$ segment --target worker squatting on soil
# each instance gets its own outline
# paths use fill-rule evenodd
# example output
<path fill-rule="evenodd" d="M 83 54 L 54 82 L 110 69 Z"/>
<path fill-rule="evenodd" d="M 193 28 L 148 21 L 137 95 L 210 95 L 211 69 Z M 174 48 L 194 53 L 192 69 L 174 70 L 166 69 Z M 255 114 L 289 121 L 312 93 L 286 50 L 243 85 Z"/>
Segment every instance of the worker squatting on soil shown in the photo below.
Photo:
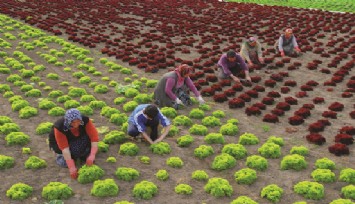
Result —
<path fill-rule="evenodd" d="M 82 115 L 78 110 L 73 108 L 68 110 L 63 117 L 55 122 L 53 126 L 52 130 L 49 135 L 49 143 L 50 147 L 53 151 L 57 153 L 56 163 L 60 166 L 69 168 L 70 176 L 75 180 L 78 176 L 78 172 L 75 164 L 75 160 L 81 159 L 79 160 L 86 162 L 86 165 L 91 166 L 94 162 L 98 148 L 98 132 L 94 125 L 88 117 Z"/>
<path fill-rule="evenodd" d="M 151 144 L 157 143 L 162 141 L 166 136 L 168 134 L 171 127 L 171 123 L 169 119 L 161 113 L 159 109 L 156 105 L 148 104 L 142 104 L 137 106 L 131 114 L 128 121 L 128 128 L 127 132 L 129 136 L 136 137 L 141 136 L 147 141 Z M 158 127 L 160 123 L 164 127 L 165 127 L 161 135 L 158 137 Z M 149 136 L 147 130 L 148 126 L 151 130 L 150 134 Z"/>
<path fill-rule="evenodd" d="M 240 83 L 240 78 L 239 80 L 238 75 L 243 71 L 244 71 L 246 80 L 251 81 L 251 79 L 249 75 L 249 69 L 245 62 L 245 60 L 233 50 L 231 50 L 221 56 L 217 64 L 218 72 L 219 70 L 218 77 L 221 79 L 225 79 L 230 78 L 234 80 L 235 82 Z"/>
<path fill-rule="evenodd" d="M 301 52 L 301 51 L 297 43 L 296 37 L 293 34 L 293 33 L 292 29 L 289 28 L 285 30 L 284 34 L 281 35 L 279 39 L 276 43 L 275 45 L 277 50 L 279 51 L 282 57 L 286 56 L 284 55 L 291 56 L 298 56 Z"/>

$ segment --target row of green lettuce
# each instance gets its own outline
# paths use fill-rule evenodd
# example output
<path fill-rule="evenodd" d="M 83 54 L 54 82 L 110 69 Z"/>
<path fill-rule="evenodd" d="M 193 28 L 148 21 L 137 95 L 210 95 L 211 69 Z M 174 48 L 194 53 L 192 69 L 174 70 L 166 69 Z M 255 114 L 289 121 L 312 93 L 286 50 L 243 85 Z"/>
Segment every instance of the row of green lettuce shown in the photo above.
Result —
<path fill-rule="evenodd" d="M 216 156 L 211 164 L 211 168 L 216 171 L 221 171 L 232 168 L 236 165 L 236 161 L 247 157 L 246 164 L 248 168 L 240 169 L 234 173 L 234 180 L 241 185 L 250 185 L 257 181 L 258 172 L 267 170 L 268 164 L 268 159 L 277 158 L 281 156 L 281 148 L 284 143 L 283 139 L 272 136 L 258 150 L 261 156 L 257 155 L 247 156 L 247 151 L 244 146 L 259 144 L 259 140 L 254 134 L 246 133 L 240 136 L 238 144 L 226 144 L 222 150 L 222 154 Z M 307 199 L 316 200 L 322 200 L 325 196 L 325 187 L 323 184 L 339 181 L 351 184 L 346 186 L 342 187 L 341 192 L 343 199 L 337 199 L 331 202 L 333 204 L 341 203 L 343 204 L 352 203 L 351 199 L 355 199 L 355 170 L 350 168 L 341 169 L 338 180 L 334 172 L 336 168 L 335 162 L 327 158 L 317 159 L 314 165 L 316 169 L 310 174 L 314 181 L 299 181 L 293 188 L 294 192 L 302 196 Z M 84 165 L 79 171 L 78 182 L 82 184 L 93 183 L 91 191 L 91 195 L 99 197 L 106 197 L 117 196 L 119 192 L 119 187 L 113 179 L 100 180 L 106 172 L 98 165 L 88 166 Z M 217 197 L 232 196 L 234 191 L 228 180 L 223 178 L 215 177 L 210 178 L 208 174 L 203 170 L 196 170 L 190 175 L 193 180 L 205 182 L 204 190 L 213 196 Z M 309 149 L 305 147 L 301 146 L 292 148 L 289 155 L 284 156 L 280 164 L 282 170 L 291 170 L 300 171 L 307 168 L 308 165 L 305 159 L 309 154 Z M 48 200 L 61 199 L 67 199 L 75 194 L 68 185 L 57 182 L 52 182 L 42 189 L 42 197 Z M 132 191 L 133 197 L 146 200 L 151 199 L 158 193 L 159 187 L 151 181 L 144 180 L 135 185 Z M 31 196 L 33 188 L 25 183 L 17 183 L 7 190 L 6 195 L 14 200 L 23 200 Z M 271 184 L 264 187 L 260 192 L 260 196 L 272 202 L 279 202 L 284 195 L 284 189 L 275 184 Z M 137 169 L 120 166 L 114 173 L 118 180 L 126 181 L 130 182 L 136 180 L 140 177 L 140 173 Z M 120 145 L 119 154 L 129 156 L 136 156 L 139 152 L 139 148 L 135 143 L 127 142 Z M 46 167 L 46 161 L 31 155 L 25 163 L 26 169 L 37 169 Z M 161 142 L 150 146 L 152 152 L 159 155 L 170 154 L 171 150 L 169 143 L 165 142 Z M 202 160 L 214 153 L 211 146 L 202 145 L 194 150 L 195 156 Z M 8 156 L 0 155 L 0 170 L 13 168 L 15 164 L 15 158 Z M 178 156 L 166 158 L 166 165 L 172 168 L 180 169 L 184 168 L 184 161 Z M 180 194 L 189 195 L 193 193 L 193 188 L 189 185 L 185 183 L 178 183 L 175 188 L 175 193 Z M 180 147 L 188 147 L 193 141 L 193 137 L 183 136 L 176 140 Z M 164 169 L 160 169 L 155 173 L 156 180 L 165 181 L 169 179 L 169 173 Z M 246 203 L 253 204 L 258 203 L 246 196 L 242 196 L 230 202 L 236 204 Z M 139 159 L 144 164 L 149 165 L 150 161 L 149 157 L 143 156 Z M 116 163 L 115 157 L 109 157 L 106 162 L 112 163 Z M 23 148 L 23 154 L 30 154 L 29 148 Z M 2 116 L 3 121 L 9 121 L 9 118 Z M 221 142 L 211 140 L 212 144 Z M 64 188 L 57 188 L 61 184 Z M 307 202 L 294 202 L 299 204 Z"/>
<path fill-rule="evenodd" d="M 47 101 L 40 100 L 39 109 L 50 109 L 58 107 L 56 103 L 52 103 L 51 96 L 59 103 L 64 103 L 64 108 L 80 107 L 81 103 L 96 101 L 94 96 L 88 94 L 85 89 L 77 87 L 69 87 L 67 95 L 59 90 L 54 90 L 36 75 L 44 70 L 45 66 L 38 65 L 22 52 L 18 51 L 11 53 L 3 51 L 4 64 L 1 69 L 3 74 L 9 75 L 6 80 L 9 84 L 3 84 L 0 89 L 4 98 L 8 98 L 13 110 L 21 113 L 19 118 L 28 118 L 27 114 L 22 117 L 21 111 L 25 113 L 32 113 L 32 111 L 22 111 L 28 106 L 26 99 L 12 91 L 13 85 L 21 87 L 20 91 L 24 93 L 25 97 L 42 97 L 42 90 L 49 91 Z M 46 43 L 54 42 L 43 36 L 33 44 L 25 41 L 33 37 L 29 35 L 11 35 L 11 26 L 7 25 L 4 32 L 3 44 L 5 49 L 12 47 L 10 42 L 20 37 L 23 41 L 19 44 L 18 49 L 32 50 L 40 47 L 45 49 L 45 53 L 41 52 L 36 53 L 48 63 L 58 67 L 63 67 L 63 72 L 72 72 L 71 66 L 81 70 L 71 75 L 78 79 L 80 84 L 88 84 L 89 88 L 97 88 L 96 94 L 107 93 L 109 87 L 116 87 L 117 94 L 122 96 L 117 98 L 115 105 L 123 104 L 123 112 L 130 112 L 140 102 L 152 99 L 150 95 L 142 95 L 134 85 L 143 85 L 137 82 L 146 82 L 150 80 L 142 79 L 138 80 L 130 86 L 120 86 L 104 76 L 100 78 L 102 82 L 112 82 L 105 86 L 92 82 L 89 73 L 96 77 L 101 77 L 102 73 L 92 66 L 93 59 L 89 58 L 84 51 L 63 42 L 57 38 L 52 40 L 66 46 L 61 50 L 46 49 Z M 161 110 L 167 115 L 171 117 L 175 126 L 191 127 L 188 132 L 193 135 L 204 135 L 206 144 L 225 144 L 224 135 L 234 136 L 238 131 L 237 122 L 232 122 L 222 125 L 219 119 L 226 116 L 223 111 L 214 111 L 211 116 L 205 116 L 204 110 L 209 112 L 210 108 L 206 105 L 190 111 L 189 117 L 177 114 L 174 109 Z M 237 183 L 249 185 L 255 182 L 257 178 L 256 170 L 261 171 L 267 169 L 267 158 L 278 158 L 282 155 L 280 149 L 283 144 L 275 142 L 263 144 L 258 150 L 261 156 L 255 155 L 247 165 L 250 169 L 242 169 L 234 174 Z M 211 165 L 212 170 L 222 171 L 234 167 L 237 159 L 245 158 L 246 154 L 242 145 L 252 145 L 258 143 L 258 139 L 252 134 L 245 133 L 239 137 L 239 144 L 226 144 L 225 153 L 216 156 Z M 319 183 L 336 182 L 335 174 L 328 168 L 312 172 L 312 177 L 316 182 L 303 181 L 295 186 L 295 192 L 309 199 L 318 200 L 324 198 L 324 187 Z M 99 180 L 103 174 L 97 165 L 90 168 L 82 168 L 80 174 L 84 179 L 85 172 L 94 171 L 89 174 L 101 173 L 99 177 L 88 182 L 94 182 L 91 194 L 98 197 L 116 196 L 120 190 L 113 179 Z M 283 170 L 291 169 L 300 170 L 307 168 L 307 164 L 304 157 L 308 155 L 308 149 L 304 147 L 296 147 L 291 150 L 290 155 L 285 156 L 280 165 Z M 228 181 L 222 178 L 207 178 L 204 190 L 215 197 L 232 196 L 233 190 Z M 143 181 L 141 183 L 137 183 L 132 192 L 134 197 L 142 199 L 150 199 L 157 194 L 158 188 L 153 182 Z M 100 114 L 110 118 L 110 121 L 123 128 L 127 120 L 126 114 L 117 123 L 114 116 L 121 116 L 116 108 L 104 106 L 97 106 L 97 102 L 82 109 L 102 109 Z M 279 201 L 284 191 L 274 183 L 262 189 L 261 196 L 273 202 Z M 17 129 L 16 134 L 12 131 L 2 131 L 9 145 L 26 145 L 30 137 L 26 137 Z M 16 200 L 24 199 L 31 195 L 29 186 L 19 186 L 15 184 L 7 192 L 8 196 Z M 118 168 L 116 174 L 119 180 L 125 180 L 138 177 L 139 173 L 135 169 Z M 215 153 L 212 147 L 207 145 L 201 145 L 192 152 L 201 160 Z M 119 154 L 132 156 L 138 154 L 139 150 L 135 143 L 123 143 L 120 148 Z M 45 161 L 32 155 L 25 163 L 25 167 L 33 169 L 46 167 Z M 162 142 L 150 147 L 154 154 L 168 154 L 171 150 L 169 143 Z M 339 180 L 350 184 L 354 184 L 354 169 L 346 169 L 340 175 Z M 173 168 L 182 168 L 184 164 L 183 160 L 178 157 L 171 157 L 166 161 L 167 165 Z M 174 191 L 179 194 L 191 194 L 193 190 L 188 184 L 178 184 Z M 112 70 L 108 73 L 119 71 L 123 74 L 132 74 L 121 71 L 130 70 L 119 66 L 115 68 L 105 59 L 100 59 L 100 62 Z M 353 185 L 348 185 L 341 190 L 344 197 L 353 199 L 355 192 Z M 182 136 L 177 141 L 180 147 L 186 147 L 193 142 L 193 136 Z M 13 168 L 14 162 L 12 157 L 2 156 L 0 160 L 5 161 L 0 163 L 7 164 L 2 168 Z M 78 61 L 85 61 L 75 67 L 73 61 L 67 61 L 61 62 L 60 58 L 68 54 Z M 104 142 L 110 143 L 116 143 L 123 134 L 118 134 L 113 137 L 105 135 Z M 214 127 L 221 126 L 220 133 L 208 133 L 207 127 Z M 316 194 L 310 195 L 304 186 L 319 188 Z M 49 200 L 56 199 L 65 199 L 69 197 L 47 197 L 44 188 L 41 196 Z M 166 170 L 162 169 L 156 176 L 160 180 L 167 177 Z M 47 122 L 43 128 L 37 127 L 43 131 L 35 131 L 48 133 L 51 125 Z M 60 78 L 54 73 L 49 73 L 46 80 L 57 80 Z M 9 130 L 11 122 L 7 117 L 7 122 L 3 124 L 1 130 Z M 194 124 L 190 118 L 197 119 L 202 119 L 201 124 Z M 206 174 L 200 170 L 197 178 L 206 178 Z M 248 203 L 256 203 L 249 198 L 244 197 L 239 199 L 248 200 Z M 33 92 L 36 81 L 40 89 Z M 25 148 L 24 153 L 31 152 L 30 148 Z M 131 78 L 125 78 L 124 82 L 131 82 Z M 71 98 L 81 97 L 79 102 Z M 54 185 L 54 191 L 59 190 L 58 186 Z M 28 79 L 35 84 L 25 83 Z M 15 197 L 23 193 L 27 196 Z M 144 161 L 150 158 L 141 156 Z M 133 101 L 121 101 L 129 98 Z M 222 193 L 217 193 L 220 189 L 224 189 Z M 334 164 L 328 160 L 324 163 Z M 15 76 L 14 71 L 20 73 Z M 57 193 L 50 193 L 50 195 L 57 195 Z M 63 115 L 64 110 L 58 115 Z M 58 101 L 59 97 L 64 101 Z M 114 158 L 110 158 L 109 163 Z M 140 189 L 140 185 L 145 187 Z M 72 191 L 68 194 L 73 195 Z M 38 83 L 42 82 L 43 86 Z M 150 87 L 147 83 L 146 87 Z"/>
<path fill-rule="evenodd" d="M 355 13 L 355 1 L 353 0 L 228 0 L 226 1 L 230 2 L 251 3 L 267 5 L 278 6 L 283 6 L 300 8 L 313 9 L 319 9 L 328 11 L 347 12 L 351 13 Z"/>

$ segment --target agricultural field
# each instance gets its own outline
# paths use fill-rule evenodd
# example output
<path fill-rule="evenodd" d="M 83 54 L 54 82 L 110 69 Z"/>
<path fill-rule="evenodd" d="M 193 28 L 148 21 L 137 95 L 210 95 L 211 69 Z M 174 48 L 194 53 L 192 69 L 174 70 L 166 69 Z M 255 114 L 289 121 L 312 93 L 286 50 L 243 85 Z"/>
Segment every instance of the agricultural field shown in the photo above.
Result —
<path fill-rule="evenodd" d="M 336 0 L 338 1 L 330 0 L 228 0 L 228 2 L 250 3 L 260 4 L 274 6 L 283 6 L 300 8 L 313 9 L 319 9 L 327 11 L 340 12 L 344 12 L 355 13 L 355 2 L 351 0 Z"/>
<path fill-rule="evenodd" d="M 78 1 L 0 1 L 0 177 L 0 203 L 113 203 L 197 203 L 247 203 L 318 204 L 355 203 L 355 161 L 353 144 L 355 133 L 355 19 L 353 3 L 348 6 L 311 6 L 306 7 L 342 11 L 337 12 L 255 4 L 197 0 L 163 1 L 110 0 Z M 206 101 L 204 105 L 195 104 L 178 110 L 167 108 L 160 109 L 172 120 L 173 127 L 165 141 L 151 146 L 142 141 L 131 140 L 126 134 L 128 116 L 139 103 L 152 103 L 152 93 L 160 76 L 182 63 L 192 66 L 196 71 L 190 76 Z M 53 123 L 70 108 L 77 108 L 92 119 L 100 134 L 99 152 L 93 167 L 81 166 L 78 180 L 71 179 L 68 170 L 57 166 L 54 153 L 49 150 L 47 136 Z M 266 65 L 250 67 L 252 83 L 236 84 L 229 80 L 219 81 L 216 77 L 216 64 L 220 56 L 231 49 L 239 51 L 242 43 L 248 36 L 257 36 L 263 47 Z M 281 57 L 273 46 L 285 28 L 292 28 L 303 53 L 300 57 Z"/>

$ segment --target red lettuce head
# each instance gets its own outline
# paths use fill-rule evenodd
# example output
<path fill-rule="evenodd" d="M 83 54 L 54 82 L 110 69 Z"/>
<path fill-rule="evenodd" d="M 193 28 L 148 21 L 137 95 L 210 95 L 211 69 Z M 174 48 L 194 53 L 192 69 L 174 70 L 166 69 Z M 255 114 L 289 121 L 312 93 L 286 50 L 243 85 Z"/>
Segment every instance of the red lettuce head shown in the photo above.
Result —
<path fill-rule="evenodd" d="M 201 90 L 201 95 L 204 96 L 213 96 L 215 92 L 216 91 L 212 88 L 205 88 Z"/>
<path fill-rule="evenodd" d="M 306 108 L 310 110 L 314 109 L 315 105 L 314 107 L 314 104 L 303 104 L 303 106 L 301 107 Z"/>
<path fill-rule="evenodd" d="M 264 122 L 274 123 L 279 122 L 278 116 L 273 114 L 266 114 L 263 119 Z"/>
<path fill-rule="evenodd" d="M 354 140 L 354 139 L 351 135 L 347 134 L 337 134 L 335 137 L 335 142 L 340 143 L 347 145 L 353 144 Z"/>
<path fill-rule="evenodd" d="M 284 82 L 284 86 L 288 86 L 293 87 L 297 86 L 297 82 L 293 80 L 288 80 Z"/>
<path fill-rule="evenodd" d="M 303 91 L 313 91 L 313 90 L 312 86 L 307 85 L 303 85 L 299 88 Z"/>
<path fill-rule="evenodd" d="M 313 99 L 313 103 L 316 104 L 324 103 L 325 101 L 326 100 L 322 97 L 316 97 Z"/>
<path fill-rule="evenodd" d="M 344 105 L 338 102 L 335 102 L 331 104 L 328 108 L 329 110 L 339 112 L 343 110 L 344 109 Z"/>
<path fill-rule="evenodd" d="M 229 104 L 229 108 L 233 109 L 237 108 L 241 108 L 245 106 L 245 101 L 243 99 L 239 98 L 234 98 L 230 100 L 229 99 L 228 106 Z"/>
<path fill-rule="evenodd" d="M 326 141 L 326 139 L 321 135 L 317 133 L 312 133 L 308 135 L 307 134 L 306 138 L 308 142 L 313 143 L 317 145 L 321 145 L 325 143 Z"/>
<path fill-rule="evenodd" d="M 297 105 L 298 104 L 298 100 L 296 98 L 290 97 L 285 97 L 285 102 L 291 105 Z"/>
<path fill-rule="evenodd" d="M 304 120 L 301 116 L 295 115 L 296 116 L 289 117 L 289 124 L 294 125 L 294 126 L 302 124 L 304 121 Z"/>
<path fill-rule="evenodd" d="M 238 96 L 238 97 L 242 99 L 242 100 L 246 102 L 250 102 L 251 101 L 251 97 L 247 94 L 244 93 Z"/>
<path fill-rule="evenodd" d="M 333 145 L 328 147 L 329 152 L 336 155 L 337 156 L 345 155 L 349 155 L 350 151 L 349 153 L 349 149 L 345 144 L 337 143 Z"/>
<path fill-rule="evenodd" d="M 316 133 L 324 131 L 325 125 L 323 123 L 319 122 L 315 122 L 315 123 L 310 124 L 308 128 L 308 130 L 312 133 Z"/>
<path fill-rule="evenodd" d="M 286 111 L 290 110 L 291 107 L 289 103 L 285 102 L 279 102 L 276 106 L 277 109 L 282 109 L 280 110 Z"/>
<path fill-rule="evenodd" d="M 333 111 L 324 111 L 322 114 L 323 117 L 328 118 L 337 119 L 337 113 Z"/>
<path fill-rule="evenodd" d="M 306 108 L 300 108 L 299 110 L 295 111 L 295 113 L 293 114 L 298 115 L 304 118 L 305 119 L 311 115 L 310 110 Z"/>
<path fill-rule="evenodd" d="M 343 134 L 355 135 L 355 127 L 351 126 L 345 126 L 343 127 L 338 131 Z"/>
<path fill-rule="evenodd" d="M 243 90 L 243 86 L 241 84 L 237 83 L 238 84 L 235 84 L 231 87 L 236 91 L 242 91 Z"/>
<path fill-rule="evenodd" d="M 276 84 L 276 81 L 271 79 L 267 79 L 269 80 L 265 80 L 264 84 L 265 86 L 273 88 Z"/>
<path fill-rule="evenodd" d="M 278 109 L 276 108 L 272 110 L 271 109 L 271 113 L 278 116 L 283 116 L 284 115 L 284 111 L 282 109 Z"/>
<path fill-rule="evenodd" d="M 217 102 L 221 103 L 227 101 L 228 99 L 226 94 L 224 93 L 220 93 L 222 94 L 215 94 L 213 97 L 214 101 Z"/>
<path fill-rule="evenodd" d="M 281 87 L 281 93 L 286 94 L 290 91 L 290 88 L 288 87 Z"/>
<path fill-rule="evenodd" d="M 222 91 L 222 86 L 219 84 L 214 84 L 210 86 L 212 87 L 211 88 L 216 91 Z"/>
<path fill-rule="evenodd" d="M 224 91 L 224 93 L 229 97 L 231 97 L 235 95 L 236 93 L 237 92 L 233 89 L 231 88 Z"/>
<path fill-rule="evenodd" d="M 248 116 L 255 115 L 259 115 L 261 114 L 261 110 L 257 107 L 253 106 L 249 107 L 248 106 L 245 110 L 245 112 Z"/>
<path fill-rule="evenodd" d="M 281 97 L 280 93 L 275 91 L 271 91 L 266 95 L 269 97 L 277 98 Z"/>
<path fill-rule="evenodd" d="M 264 92 L 265 90 L 265 88 L 263 86 L 257 85 L 252 89 L 258 92 Z"/>
<path fill-rule="evenodd" d="M 352 119 L 355 119 L 355 111 L 351 111 L 349 114 Z"/>
<path fill-rule="evenodd" d="M 249 90 L 244 93 L 248 94 L 251 98 L 257 98 L 258 96 L 258 92 L 254 90 Z"/>

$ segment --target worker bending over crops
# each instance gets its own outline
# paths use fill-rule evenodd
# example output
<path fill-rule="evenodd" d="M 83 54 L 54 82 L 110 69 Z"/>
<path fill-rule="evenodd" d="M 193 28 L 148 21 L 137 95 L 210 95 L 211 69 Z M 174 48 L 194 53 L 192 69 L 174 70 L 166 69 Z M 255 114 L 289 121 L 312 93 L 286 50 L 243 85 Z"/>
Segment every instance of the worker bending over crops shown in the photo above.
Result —
<path fill-rule="evenodd" d="M 164 74 L 157 84 L 154 91 L 154 96 L 155 104 L 161 107 L 173 107 L 178 109 L 179 105 L 183 105 L 184 106 L 192 104 L 188 91 L 189 90 L 193 92 L 200 104 L 204 103 L 204 100 L 188 75 L 192 72 L 192 68 L 186 64 L 182 64 L 173 71 Z"/>
<path fill-rule="evenodd" d="M 234 51 L 232 50 L 231 50 L 221 56 L 217 64 L 218 72 L 219 70 L 218 77 L 221 79 L 225 79 L 230 78 L 235 81 L 235 82 L 240 83 L 240 79 L 238 77 L 241 73 L 243 71 L 245 75 L 245 79 L 249 81 L 251 81 L 251 77 L 249 75 L 249 70 L 247 65 L 246 64 L 244 59 Z"/>
<path fill-rule="evenodd" d="M 49 146 L 57 155 L 56 161 L 59 166 L 69 168 L 70 176 L 75 180 L 78 176 L 78 171 L 75 164 L 75 160 L 81 160 L 85 162 L 89 166 L 93 165 L 98 149 L 98 140 L 99 142 L 98 132 L 91 120 L 87 117 L 82 115 L 77 109 L 74 108 L 67 110 L 64 116 L 55 122 L 51 131 L 49 135 Z"/>
<path fill-rule="evenodd" d="M 262 51 L 260 42 L 254 37 L 250 37 L 242 44 L 240 54 L 243 59 L 248 63 L 249 67 L 253 66 L 255 64 L 264 64 L 264 60 L 262 56 Z"/>

